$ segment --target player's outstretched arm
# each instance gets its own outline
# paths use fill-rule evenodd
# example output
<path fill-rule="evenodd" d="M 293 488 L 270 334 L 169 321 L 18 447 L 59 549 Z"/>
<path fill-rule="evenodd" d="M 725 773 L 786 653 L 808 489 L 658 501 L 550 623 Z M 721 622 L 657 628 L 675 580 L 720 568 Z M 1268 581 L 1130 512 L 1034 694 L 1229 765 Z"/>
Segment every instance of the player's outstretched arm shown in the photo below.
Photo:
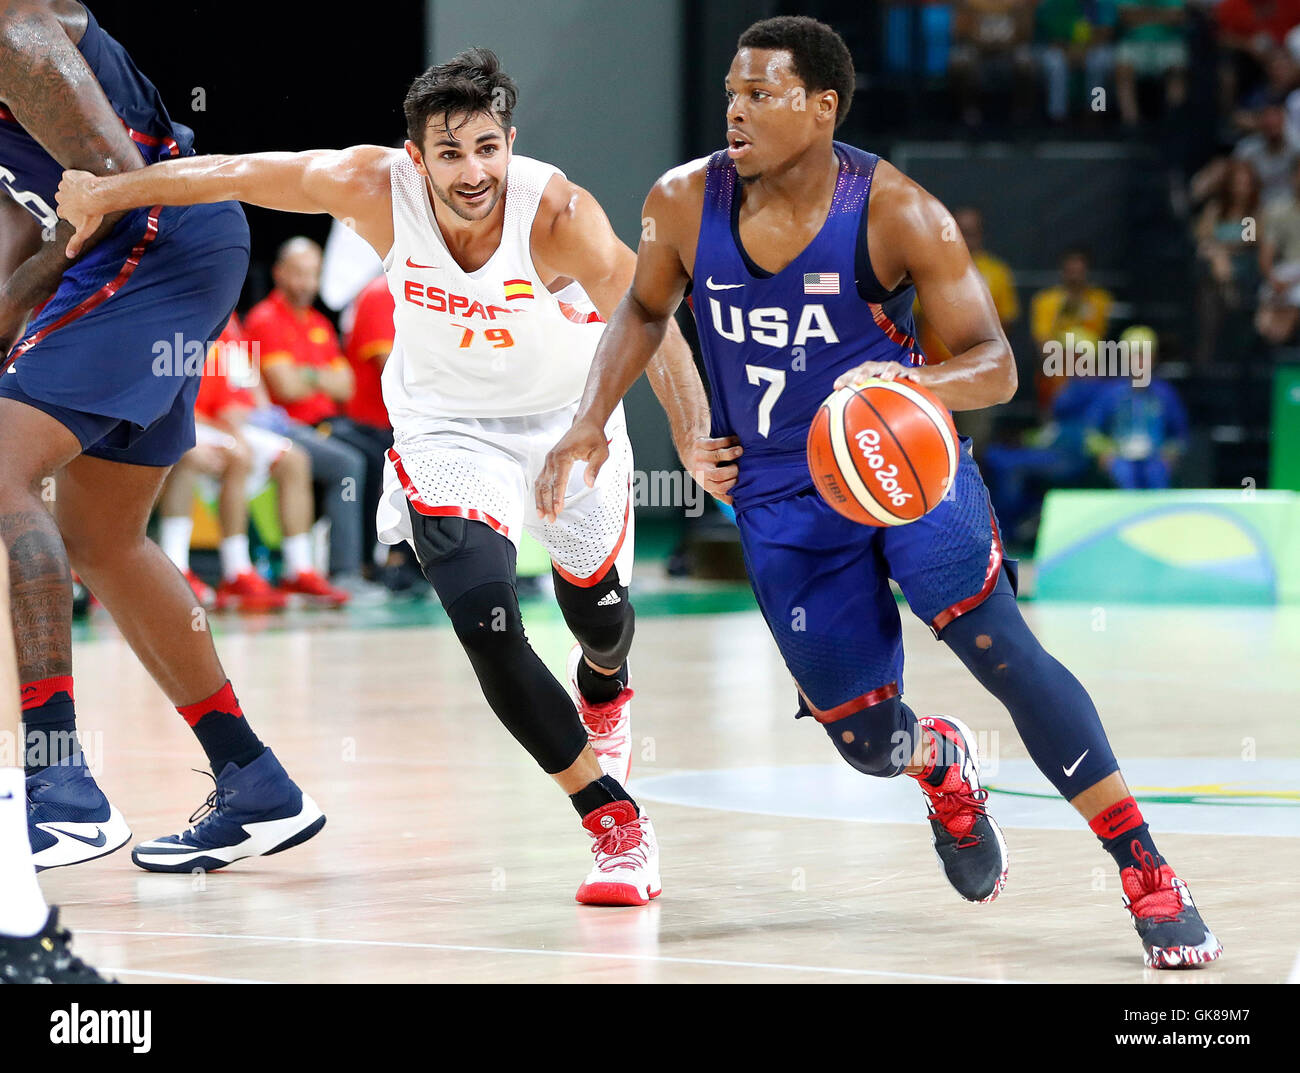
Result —
<path fill-rule="evenodd" d="M 275 210 L 305 213 L 327 213 L 353 227 L 384 257 L 393 241 L 389 171 L 398 150 L 377 146 L 358 146 L 340 150 L 197 156 L 162 162 L 125 175 L 99 176 L 76 170 L 65 171 L 57 196 L 59 215 L 76 229 L 67 247 L 67 257 L 77 256 L 83 237 L 94 230 L 98 219 L 109 213 L 148 205 L 190 205 L 235 200 Z"/>
<path fill-rule="evenodd" d="M 877 168 L 870 203 L 870 252 L 873 268 L 882 284 L 893 287 L 910 276 L 926 318 L 954 357 L 938 365 L 911 369 L 896 363 L 870 363 L 844 374 L 835 383 L 836 388 L 873 376 L 911 379 L 932 390 L 952 410 L 976 409 L 1009 401 L 1018 386 L 1015 361 L 991 296 L 950 213 L 935 197 L 882 160 Z"/>

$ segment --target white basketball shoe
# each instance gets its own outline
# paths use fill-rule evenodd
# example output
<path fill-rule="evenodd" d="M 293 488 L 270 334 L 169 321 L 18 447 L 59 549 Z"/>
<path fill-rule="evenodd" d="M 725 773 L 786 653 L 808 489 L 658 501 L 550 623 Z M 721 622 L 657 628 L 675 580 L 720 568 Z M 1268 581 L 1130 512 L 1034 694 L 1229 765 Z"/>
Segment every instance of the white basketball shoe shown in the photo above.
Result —
<path fill-rule="evenodd" d="M 576 900 L 582 904 L 614 906 L 643 906 L 661 893 L 658 846 L 652 824 L 645 814 L 638 815 L 636 806 L 628 801 L 615 801 L 589 813 L 581 822 L 595 840 L 592 848 L 595 858 L 592 870 L 577 892 Z"/>
<path fill-rule="evenodd" d="M 626 785 L 631 767 L 632 739 L 630 729 L 630 703 L 635 691 L 625 686 L 614 700 L 601 704 L 593 704 L 584 698 L 578 686 L 577 675 L 579 664 L 583 657 L 581 646 L 575 643 L 568 658 L 568 678 L 572 694 L 591 746 L 604 774 L 611 776 L 621 785 Z"/>

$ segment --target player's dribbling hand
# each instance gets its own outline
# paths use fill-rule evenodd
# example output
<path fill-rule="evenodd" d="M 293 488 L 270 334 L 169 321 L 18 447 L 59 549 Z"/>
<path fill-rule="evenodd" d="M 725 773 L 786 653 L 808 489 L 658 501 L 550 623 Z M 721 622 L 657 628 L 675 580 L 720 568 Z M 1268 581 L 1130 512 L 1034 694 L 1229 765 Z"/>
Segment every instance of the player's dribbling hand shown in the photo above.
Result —
<path fill-rule="evenodd" d="M 847 386 L 859 387 L 863 381 L 870 379 L 894 380 L 899 378 L 908 379 L 915 379 L 915 369 L 892 361 L 869 361 L 839 376 L 834 383 L 834 390 Z"/>
<path fill-rule="evenodd" d="M 103 220 L 103 214 L 95 209 L 91 185 L 96 177 L 91 173 L 83 171 L 64 171 L 56 196 L 57 214 L 74 228 L 74 234 L 66 246 L 66 256 L 71 259 L 76 257 L 85 243 L 99 228 Z"/>
<path fill-rule="evenodd" d="M 597 474 L 609 456 L 608 444 L 603 427 L 592 422 L 575 423 L 548 454 L 541 470 L 534 483 L 536 505 L 539 516 L 549 523 L 553 523 L 563 509 L 570 471 L 575 462 L 586 461 L 585 481 L 588 487 L 594 486 Z"/>
<path fill-rule="evenodd" d="M 732 504 L 730 490 L 735 484 L 739 474 L 734 460 L 740 457 L 742 450 L 736 437 L 724 437 L 718 438 L 700 437 L 694 440 L 683 459 L 689 473 L 704 490 L 721 502 Z"/>

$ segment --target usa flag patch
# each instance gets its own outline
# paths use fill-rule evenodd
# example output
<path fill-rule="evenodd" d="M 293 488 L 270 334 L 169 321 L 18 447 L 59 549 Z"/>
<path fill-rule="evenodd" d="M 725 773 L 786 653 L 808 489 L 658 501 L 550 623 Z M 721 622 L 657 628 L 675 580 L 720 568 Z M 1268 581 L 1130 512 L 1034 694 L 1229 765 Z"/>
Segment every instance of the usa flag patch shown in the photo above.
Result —
<path fill-rule="evenodd" d="M 804 289 L 804 294 L 829 294 L 838 295 L 840 291 L 839 273 L 805 273 L 803 277 Z"/>

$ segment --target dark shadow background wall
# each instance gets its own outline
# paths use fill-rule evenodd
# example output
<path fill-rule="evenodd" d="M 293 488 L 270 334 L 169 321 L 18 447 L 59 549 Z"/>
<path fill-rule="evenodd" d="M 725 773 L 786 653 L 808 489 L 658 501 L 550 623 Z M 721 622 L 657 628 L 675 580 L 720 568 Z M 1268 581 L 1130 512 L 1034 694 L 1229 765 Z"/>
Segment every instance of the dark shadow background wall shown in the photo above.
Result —
<path fill-rule="evenodd" d="M 373 4 L 316 5 L 242 0 L 196 3 L 169 0 L 86 0 L 102 27 L 126 47 L 140 68 L 158 88 L 174 121 L 193 127 L 199 153 L 232 153 L 341 147 L 362 143 L 397 144 L 406 135 L 400 106 L 410 80 L 424 68 L 424 4 L 418 0 L 387 0 Z M 300 233 L 324 242 L 330 218 L 271 212 L 248 206 L 254 257 L 243 305 L 262 296 L 269 287 L 266 268 L 280 241 Z"/>

